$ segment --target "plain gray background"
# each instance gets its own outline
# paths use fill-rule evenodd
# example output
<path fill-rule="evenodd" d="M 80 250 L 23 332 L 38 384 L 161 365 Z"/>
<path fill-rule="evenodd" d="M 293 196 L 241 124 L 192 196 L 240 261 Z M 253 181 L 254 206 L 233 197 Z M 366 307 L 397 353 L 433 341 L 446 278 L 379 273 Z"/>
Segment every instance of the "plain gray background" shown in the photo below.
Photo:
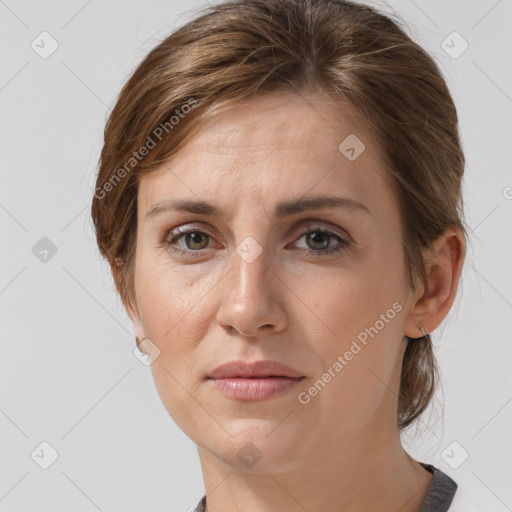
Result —
<path fill-rule="evenodd" d="M 173 29 L 187 21 L 201 3 L 154 0 L 134 1 L 26 1 L 0 0 L 0 41 L 2 56 L 0 72 L 1 157 L 0 220 L 1 231 L 0 320 L 1 347 L 0 376 L 0 510 L 5 512 L 184 511 L 196 505 L 204 490 L 196 447 L 170 419 L 156 393 L 150 370 L 132 355 L 135 344 L 131 325 L 117 298 L 107 264 L 99 259 L 89 214 L 104 124 L 123 83 L 146 53 Z M 433 333 L 445 393 L 436 395 L 436 407 L 402 441 L 413 457 L 434 464 L 451 476 L 491 511 L 512 510 L 512 357 L 512 237 L 512 176 L 509 164 L 512 110 L 512 0 L 458 1 L 402 0 L 390 3 L 408 24 L 410 36 L 435 56 L 448 83 L 459 112 L 461 133 L 467 160 L 465 183 L 466 216 L 471 229 L 471 240 L 458 298 L 444 324 Z M 45 30 L 59 45 L 52 55 L 44 59 L 30 45 Z M 59 456 L 46 470 L 39 466 L 52 454 L 47 441 Z M 470 45 L 455 58 L 463 43 L 455 31 Z M 451 56 L 442 46 L 453 39 Z M 368 2 L 390 12 L 386 3 Z"/>

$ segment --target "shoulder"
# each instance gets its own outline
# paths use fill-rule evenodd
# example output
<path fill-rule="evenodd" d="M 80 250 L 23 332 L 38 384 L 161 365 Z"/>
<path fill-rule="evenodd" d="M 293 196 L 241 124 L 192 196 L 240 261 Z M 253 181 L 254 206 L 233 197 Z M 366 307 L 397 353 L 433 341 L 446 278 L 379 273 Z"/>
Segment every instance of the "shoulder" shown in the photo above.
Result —
<path fill-rule="evenodd" d="M 451 504 L 447 512 L 488 512 L 488 511 L 473 501 L 472 497 L 468 494 L 466 490 L 459 485 L 458 485 L 454 496 Z"/>
<path fill-rule="evenodd" d="M 430 512 L 434 511 L 447 512 L 491 512 L 488 508 L 476 503 L 465 487 L 456 483 L 449 475 L 433 465 L 419 462 L 425 469 L 433 473 L 432 479 L 426 495 L 419 512 Z"/>

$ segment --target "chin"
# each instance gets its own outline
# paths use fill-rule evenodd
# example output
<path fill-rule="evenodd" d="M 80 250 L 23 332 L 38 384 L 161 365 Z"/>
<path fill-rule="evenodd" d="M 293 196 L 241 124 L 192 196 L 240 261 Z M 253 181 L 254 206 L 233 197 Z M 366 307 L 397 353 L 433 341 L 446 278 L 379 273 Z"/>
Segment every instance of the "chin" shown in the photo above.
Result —
<path fill-rule="evenodd" d="M 225 428 L 232 436 L 226 435 L 219 439 L 209 439 L 200 443 L 203 447 L 229 467 L 241 472 L 260 473 L 266 472 L 275 473 L 286 471 L 296 466 L 304 455 L 303 450 L 298 450 L 299 445 L 304 448 L 303 441 L 296 436 L 277 422 L 252 419 L 236 420 L 236 428 L 232 428 L 235 423 L 226 424 Z"/>

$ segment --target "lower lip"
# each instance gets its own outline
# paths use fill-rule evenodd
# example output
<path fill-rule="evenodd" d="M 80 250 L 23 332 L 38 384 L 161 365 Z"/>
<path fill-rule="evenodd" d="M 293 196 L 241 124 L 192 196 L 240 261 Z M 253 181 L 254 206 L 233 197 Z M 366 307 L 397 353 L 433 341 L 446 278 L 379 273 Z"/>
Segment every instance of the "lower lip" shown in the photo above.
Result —
<path fill-rule="evenodd" d="M 228 396 L 236 399 L 253 401 L 267 399 L 292 388 L 302 381 L 305 377 L 298 378 L 278 377 L 265 377 L 263 378 L 235 378 L 209 379 L 213 386 Z"/>

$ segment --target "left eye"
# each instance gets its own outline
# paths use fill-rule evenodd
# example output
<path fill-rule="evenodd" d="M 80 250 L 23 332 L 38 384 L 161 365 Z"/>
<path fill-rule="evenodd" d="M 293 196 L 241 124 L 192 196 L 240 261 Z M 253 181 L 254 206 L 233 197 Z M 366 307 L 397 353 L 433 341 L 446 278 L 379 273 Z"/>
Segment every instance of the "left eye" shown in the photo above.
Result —
<path fill-rule="evenodd" d="M 306 244 L 310 246 L 305 249 L 311 248 L 314 252 L 326 254 L 330 254 L 344 248 L 348 243 L 348 242 L 336 234 L 329 231 L 317 229 L 313 229 L 303 234 L 298 240 L 305 238 Z M 333 248 L 329 246 L 333 239 L 338 239 L 338 245 Z"/>

